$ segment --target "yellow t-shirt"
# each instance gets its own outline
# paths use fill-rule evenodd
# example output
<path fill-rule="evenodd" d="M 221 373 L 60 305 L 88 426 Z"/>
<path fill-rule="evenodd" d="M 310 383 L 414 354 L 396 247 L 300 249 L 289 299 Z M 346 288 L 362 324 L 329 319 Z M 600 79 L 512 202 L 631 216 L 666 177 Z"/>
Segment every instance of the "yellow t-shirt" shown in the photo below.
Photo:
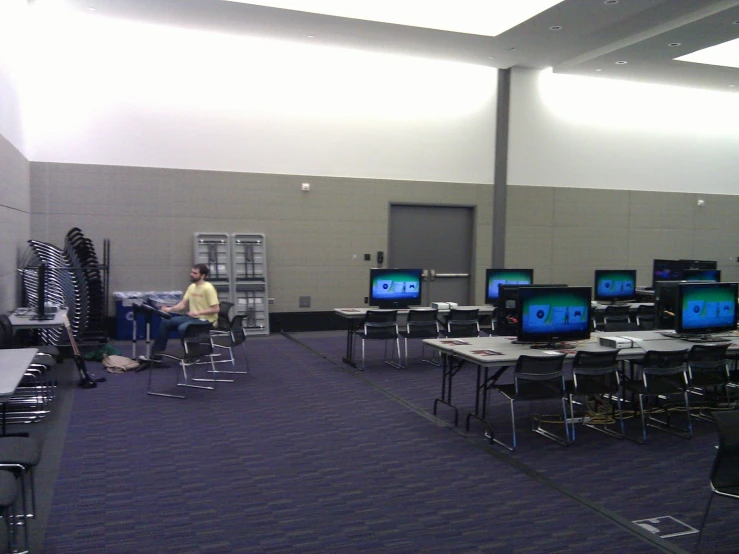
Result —
<path fill-rule="evenodd" d="M 217 292 L 215 288 L 210 282 L 205 281 L 199 286 L 195 283 L 191 284 L 186 291 L 184 297 L 188 302 L 189 311 L 201 312 L 219 303 Z M 212 314 L 205 314 L 198 317 L 205 319 L 214 324 L 218 318 L 218 313 Z"/>

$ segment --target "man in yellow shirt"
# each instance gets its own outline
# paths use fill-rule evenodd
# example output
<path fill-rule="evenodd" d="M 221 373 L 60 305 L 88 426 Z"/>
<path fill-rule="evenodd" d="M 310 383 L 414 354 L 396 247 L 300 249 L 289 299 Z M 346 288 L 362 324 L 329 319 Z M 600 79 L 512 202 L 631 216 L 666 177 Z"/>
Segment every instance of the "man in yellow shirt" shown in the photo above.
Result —
<path fill-rule="evenodd" d="M 170 333 L 172 329 L 177 329 L 180 336 L 184 336 L 186 329 L 192 325 L 200 325 L 208 328 L 216 323 L 219 311 L 219 303 L 216 288 L 206 280 L 209 270 L 206 264 L 197 264 L 192 267 L 190 274 L 191 283 L 180 302 L 173 306 L 160 308 L 165 312 L 185 312 L 187 315 L 175 315 L 170 319 L 162 319 L 158 332 L 152 347 L 151 359 L 156 360 L 161 358 L 160 353 L 165 350 Z"/>

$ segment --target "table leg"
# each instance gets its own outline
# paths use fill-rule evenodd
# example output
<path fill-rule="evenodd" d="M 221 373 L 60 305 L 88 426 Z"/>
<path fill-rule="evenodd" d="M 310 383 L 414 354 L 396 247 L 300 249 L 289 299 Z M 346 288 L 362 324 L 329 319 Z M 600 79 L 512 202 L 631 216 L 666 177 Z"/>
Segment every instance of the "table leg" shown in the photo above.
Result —
<path fill-rule="evenodd" d="M 342 361 L 347 364 L 353 367 L 357 367 L 354 361 L 354 337 L 360 326 L 359 320 L 352 319 L 348 319 L 347 330 L 347 338 L 345 355 Z"/>

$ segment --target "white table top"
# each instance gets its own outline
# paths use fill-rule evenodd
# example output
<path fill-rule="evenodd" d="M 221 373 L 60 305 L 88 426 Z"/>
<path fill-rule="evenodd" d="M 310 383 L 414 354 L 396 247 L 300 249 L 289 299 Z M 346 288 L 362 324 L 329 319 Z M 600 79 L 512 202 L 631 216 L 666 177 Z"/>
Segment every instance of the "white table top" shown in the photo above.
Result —
<path fill-rule="evenodd" d="M 11 396 L 15 391 L 26 370 L 31 363 L 38 350 L 35 348 L 22 348 L 20 349 L 4 349 L 0 350 L 0 401 L 7 397 Z"/>
<path fill-rule="evenodd" d="M 379 310 L 376 308 L 335 308 L 334 312 L 343 317 L 348 318 L 357 318 L 364 317 L 368 310 Z M 482 305 L 480 306 L 458 306 L 454 309 L 478 309 L 480 314 L 492 313 L 494 311 L 494 307 L 487 305 Z M 398 314 L 407 314 L 411 309 L 397 309 Z M 413 310 L 431 310 L 431 307 L 414 307 Z M 439 314 L 449 313 L 449 309 L 438 310 Z"/>
<path fill-rule="evenodd" d="M 570 358 L 574 357 L 576 350 L 603 351 L 612 349 L 600 345 L 597 339 L 601 336 L 614 336 L 633 338 L 634 347 L 620 349 L 619 358 L 626 359 L 642 356 L 647 350 L 662 350 L 666 351 L 688 349 L 696 343 L 667 336 L 658 331 L 632 331 L 627 332 L 593 333 L 588 341 L 572 341 L 573 348 L 560 351 L 541 349 L 532 349 L 529 345 L 512 343 L 512 337 L 492 336 L 488 337 L 453 339 L 427 339 L 422 341 L 439 352 L 469 361 L 475 364 L 490 367 L 514 364 L 520 355 L 539 356 L 545 357 L 564 353 Z M 739 336 L 726 336 L 727 341 L 734 343 L 731 349 L 739 349 Z"/>
<path fill-rule="evenodd" d="M 15 312 L 9 316 L 9 317 L 14 329 L 35 329 L 59 327 L 64 325 L 67 309 L 61 309 L 56 312 L 51 319 L 40 320 L 35 319 L 36 315 L 35 310 L 31 309 L 30 310 L 27 315 L 19 315 Z"/>

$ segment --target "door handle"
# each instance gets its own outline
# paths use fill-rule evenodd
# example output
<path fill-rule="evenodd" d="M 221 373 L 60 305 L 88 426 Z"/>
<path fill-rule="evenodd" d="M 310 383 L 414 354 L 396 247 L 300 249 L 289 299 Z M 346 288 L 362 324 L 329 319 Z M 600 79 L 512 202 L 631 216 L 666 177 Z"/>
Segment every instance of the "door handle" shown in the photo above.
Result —
<path fill-rule="evenodd" d="M 435 273 L 435 277 L 440 278 L 465 278 L 469 277 L 469 273 Z"/>

